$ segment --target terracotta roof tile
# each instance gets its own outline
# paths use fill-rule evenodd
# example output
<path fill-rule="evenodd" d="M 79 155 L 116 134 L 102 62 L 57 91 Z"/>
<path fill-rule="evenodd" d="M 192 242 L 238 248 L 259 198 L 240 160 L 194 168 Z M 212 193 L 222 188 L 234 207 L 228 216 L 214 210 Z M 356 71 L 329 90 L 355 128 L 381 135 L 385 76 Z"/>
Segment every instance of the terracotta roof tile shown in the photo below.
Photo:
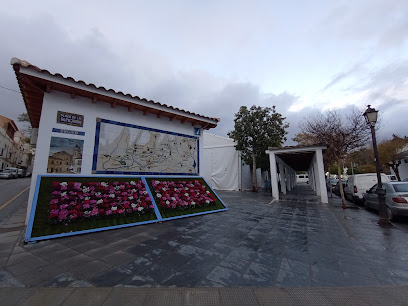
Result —
<path fill-rule="evenodd" d="M 102 86 L 97 87 L 94 83 L 87 83 L 81 80 L 78 81 L 71 77 L 64 77 L 62 74 L 58 73 L 53 74 L 46 69 L 42 69 L 32 64 L 27 61 L 19 59 L 15 57 L 11 59 L 11 65 L 20 65 L 25 68 L 33 68 L 39 72 L 46 74 L 50 76 L 61 78 L 64 80 L 68 80 L 76 83 L 84 85 L 88 87 L 113 93 L 121 96 L 130 98 L 135 99 L 146 102 L 159 106 L 165 107 L 169 109 L 178 111 L 183 112 L 187 114 L 218 122 L 220 121 L 220 119 L 201 115 L 193 112 L 191 112 L 164 104 L 152 100 L 148 100 L 145 98 L 141 98 L 138 96 L 133 96 L 128 93 L 126 94 L 120 91 L 116 91 L 112 89 L 107 89 Z"/>

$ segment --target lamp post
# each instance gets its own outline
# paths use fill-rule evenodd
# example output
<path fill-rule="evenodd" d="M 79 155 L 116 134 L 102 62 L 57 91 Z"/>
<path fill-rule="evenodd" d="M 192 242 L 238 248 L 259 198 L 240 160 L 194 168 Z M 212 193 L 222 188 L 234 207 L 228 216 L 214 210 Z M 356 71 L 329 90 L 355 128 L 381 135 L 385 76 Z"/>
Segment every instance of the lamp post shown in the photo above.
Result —
<path fill-rule="evenodd" d="M 371 133 L 372 137 L 374 154 L 376 166 L 376 171 L 378 183 L 377 186 L 376 193 L 378 197 L 379 207 L 379 218 L 378 225 L 390 225 L 385 199 L 386 191 L 382 188 L 381 173 L 381 168 L 379 159 L 378 154 L 376 139 L 375 130 L 375 126 L 377 119 L 378 111 L 368 105 L 366 110 L 363 115 L 366 121 L 366 123 L 370 125 Z"/>

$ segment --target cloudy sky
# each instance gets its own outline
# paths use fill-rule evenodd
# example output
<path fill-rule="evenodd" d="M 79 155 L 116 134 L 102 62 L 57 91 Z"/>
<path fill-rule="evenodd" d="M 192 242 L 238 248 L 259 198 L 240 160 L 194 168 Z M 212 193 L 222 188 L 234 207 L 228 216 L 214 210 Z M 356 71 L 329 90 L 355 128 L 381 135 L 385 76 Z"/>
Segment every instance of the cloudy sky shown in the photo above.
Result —
<path fill-rule="evenodd" d="M 225 136 L 233 127 L 234 114 L 241 105 L 276 106 L 277 110 L 285 116 L 290 125 L 288 139 L 299 131 L 298 123 L 313 114 L 333 108 L 346 112 L 353 105 L 363 110 L 368 103 L 380 111 L 382 119 L 379 137 L 385 139 L 394 133 L 400 136 L 408 135 L 408 0 L 335 0 L 285 1 L 195 0 L 103 1 L 15 1 L 3 0 L 0 9 L 0 92 L 1 114 L 14 119 L 25 110 L 21 95 L 5 88 L 19 90 L 10 62 L 11 57 L 17 57 L 49 71 L 160 102 L 211 117 L 221 117 L 219 127 L 209 132 Z"/>

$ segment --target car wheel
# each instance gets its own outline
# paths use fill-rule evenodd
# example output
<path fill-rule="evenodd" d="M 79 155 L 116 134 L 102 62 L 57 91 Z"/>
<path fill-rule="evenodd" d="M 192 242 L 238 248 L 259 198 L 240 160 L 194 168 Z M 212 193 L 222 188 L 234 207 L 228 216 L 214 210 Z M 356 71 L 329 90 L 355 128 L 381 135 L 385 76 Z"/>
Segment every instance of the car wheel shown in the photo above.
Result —
<path fill-rule="evenodd" d="M 394 214 L 393 214 L 391 209 L 388 207 L 387 206 L 387 211 L 388 217 L 390 221 L 395 221 L 395 217 L 396 218 Z"/>

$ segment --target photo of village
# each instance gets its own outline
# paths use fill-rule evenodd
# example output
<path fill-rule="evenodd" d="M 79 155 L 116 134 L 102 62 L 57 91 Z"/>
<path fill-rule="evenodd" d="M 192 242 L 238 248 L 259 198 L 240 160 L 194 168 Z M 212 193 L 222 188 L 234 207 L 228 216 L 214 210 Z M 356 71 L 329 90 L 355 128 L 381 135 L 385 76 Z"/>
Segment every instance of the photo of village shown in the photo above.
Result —
<path fill-rule="evenodd" d="M 65 138 L 57 137 L 51 137 L 50 149 L 49 154 L 47 169 L 47 173 L 64 173 L 79 174 L 81 173 L 82 157 L 83 145 L 84 141 L 82 140 Z"/>

